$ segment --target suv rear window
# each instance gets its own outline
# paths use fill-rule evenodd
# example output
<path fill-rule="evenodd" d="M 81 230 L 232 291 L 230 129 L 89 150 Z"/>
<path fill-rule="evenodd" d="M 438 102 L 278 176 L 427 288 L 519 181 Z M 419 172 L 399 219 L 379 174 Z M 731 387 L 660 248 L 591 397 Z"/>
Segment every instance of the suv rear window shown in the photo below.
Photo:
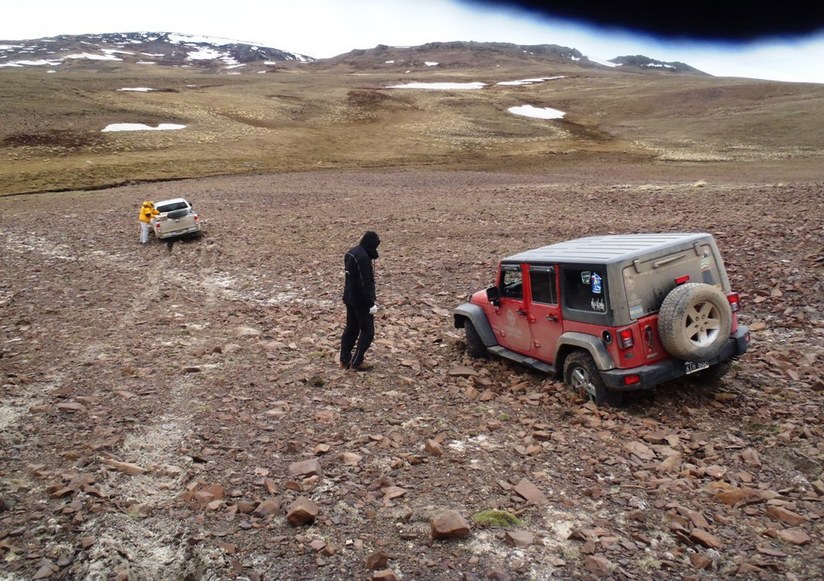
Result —
<path fill-rule="evenodd" d="M 721 281 L 718 264 L 709 244 L 702 245 L 661 257 L 634 261 L 633 265 L 623 268 L 623 280 L 629 311 L 630 319 L 636 319 L 658 311 L 665 297 L 676 285 L 676 279 L 688 276 L 688 282 L 698 282 L 720 287 Z"/>
<path fill-rule="evenodd" d="M 163 205 L 159 205 L 155 208 L 161 213 L 165 213 L 183 209 L 188 209 L 188 205 L 184 202 L 177 202 L 175 203 L 167 204 Z"/>
<path fill-rule="evenodd" d="M 606 314 L 608 307 L 605 271 L 603 265 L 600 266 L 575 266 L 562 268 L 562 280 L 563 290 L 562 294 L 565 308 L 589 313 Z"/>

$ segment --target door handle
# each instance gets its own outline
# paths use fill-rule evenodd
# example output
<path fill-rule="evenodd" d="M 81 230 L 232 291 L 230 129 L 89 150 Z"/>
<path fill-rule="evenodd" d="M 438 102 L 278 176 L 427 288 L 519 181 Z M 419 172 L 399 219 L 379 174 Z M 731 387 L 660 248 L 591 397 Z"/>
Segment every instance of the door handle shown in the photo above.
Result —
<path fill-rule="evenodd" d="M 518 315 L 522 316 L 526 316 L 527 314 L 527 313 L 524 309 L 520 308 L 516 311 Z"/>
<path fill-rule="evenodd" d="M 556 322 L 559 320 L 557 316 L 550 314 L 549 314 L 545 316 L 545 319 L 552 322 Z"/>

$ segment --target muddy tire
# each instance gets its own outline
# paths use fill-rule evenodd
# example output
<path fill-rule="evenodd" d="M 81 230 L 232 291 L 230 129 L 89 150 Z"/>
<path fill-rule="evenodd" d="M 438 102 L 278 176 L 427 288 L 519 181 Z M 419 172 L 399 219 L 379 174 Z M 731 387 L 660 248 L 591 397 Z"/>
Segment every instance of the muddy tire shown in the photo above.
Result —
<path fill-rule="evenodd" d="M 467 319 L 464 323 L 464 328 L 466 339 L 467 353 L 474 358 L 487 358 L 488 352 L 472 322 Z"/>
<path fill-rule="evenodd" d="M 665 348 L 672 356 L 685 361 L 697 361 L 709 359 L 717 355 L 729 337 L 731 331 L 732 313 L 729 303 L 725 295 L 715 287 L 701 283 L 688 283 L 674 288 L 665 298 L 660 308 L 658 321 L 660 338 Z"/>
<path fill-rule="evenodd" d="M 599 406 L 619 407 L 623 401 L 623 393 L 609 390 L 605 387 L 592 356 L 584 351 L 575 351 L 568 356 L 564 363 L 564 380 L 571 387 L 584 399 L 592 401 Z"/>

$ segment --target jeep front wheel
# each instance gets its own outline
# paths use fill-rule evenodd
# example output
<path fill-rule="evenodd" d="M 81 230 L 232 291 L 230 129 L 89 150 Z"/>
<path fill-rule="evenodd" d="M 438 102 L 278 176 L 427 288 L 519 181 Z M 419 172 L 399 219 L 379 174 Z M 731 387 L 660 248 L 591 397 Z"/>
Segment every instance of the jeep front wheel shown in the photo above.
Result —
<path fill-rule="evenodd" d="M 715 287 L 701 283 L 688 283 L 674 288 L 665 298 L 660 308 L 658 322 L 660 338 L 667 352 L 679 359 L 690 361 L 696 361 L 708 359 L 718 354 L 730 334 L 732 317 L 731 308 L 725 295 Z"/>
<path fill-rule="evenodd" d="M 610 391 L 605 386 L 594 361 L 590 354 L 584 351 L 575 351 L 568 356 L 564 363 L 564 381 L 579 393 L 582 398 L 593 401 L 596 405 L 601 406 L 605 405 L 613 407 L 619 407 L 623 400 L 623 393 Z"/>
<path fill-rule="evenodd" d="M 470 356 L 474 358 L 487 358 L 487 350 L 473 324 L 470 320 L 464 320 L 464 327 L 466 338 L 467 351 Z"/>

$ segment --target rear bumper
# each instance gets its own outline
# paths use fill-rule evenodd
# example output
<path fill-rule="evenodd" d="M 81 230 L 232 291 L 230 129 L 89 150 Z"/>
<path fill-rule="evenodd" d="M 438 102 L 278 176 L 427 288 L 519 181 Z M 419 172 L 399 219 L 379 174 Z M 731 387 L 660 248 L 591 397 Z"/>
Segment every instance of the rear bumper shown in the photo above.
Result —
<path fill-rule="evenodd" d="M 683 377 L 687 375 L 684 361 L 671 358 L 654 364 L 627 369 L 616 369 L 600 371 L 603 382 L 608 389 L 619 391 L 630 391 L 650 389 L 665 382 Z M 727 341 L 717 356 L 706 361 L 710 366 L 736 358 L 747 351 L 750 338 L 747 326 L 739 325 L 738 329 Z M 628 376 L 638 376 L 640 381 L 627 385 L 623 379 Z"/>
<path fill-rule="evenodd" d="M 201 225 L 197 225 L 184 229 L 166 232 L 159 231 L 155 230 L 155 234 L 158 239 L 163 239 L 183 236 L 200 232 L 201 230 Z"/>

